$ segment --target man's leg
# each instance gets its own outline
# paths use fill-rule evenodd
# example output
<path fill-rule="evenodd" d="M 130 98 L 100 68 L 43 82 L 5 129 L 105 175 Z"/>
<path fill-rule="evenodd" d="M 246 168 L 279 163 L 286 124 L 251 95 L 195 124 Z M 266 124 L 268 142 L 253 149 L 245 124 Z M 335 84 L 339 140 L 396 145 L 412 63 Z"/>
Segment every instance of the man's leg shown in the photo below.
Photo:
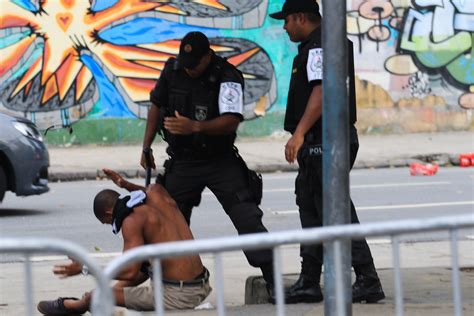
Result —
<path fill-rule="evenodd" d="M 370 249 L 365 238 L 360 240 L 352 240 L 351 248 L 352 260 L 352 264 L 356 276 L 356 280 L 352 288 L 352 292 L 353 302 L 360 302 L 365 301 L 369 303 L 374 303 L 386 297 L 385 296 L 378 276 L 374 264 Z M 350 145 L 350 167 L 352 168 L 356 158 L 359 146 L 357 142 Z M 350 199 L 351 213 L 351 224 L 360 224 L 353 201 Z"/>
<path fill-rule="evenodd" d="M 246 171 L 239 160 L 233 156 L 212 164 L 212 169 L 207 180 L 207 187 L 214 193 L 221 204 L 237 230 L 239 235 L 255 233 L 264 233 L 268 232 L 262 222 L 263 213 L 256 203 L 252 199 Z M 273 254 L 271 249 L 262 249 L 264 250 L 243 251 L 250 265 L 260 268 L 269 289 L 273 287 Z"/>
<path fill-rule="evenodd" d="M 190 226 L 191 215 L 193 207 L 199 205 L 204 185 L 202 179 L 202 166 L 197 162 L 195 163 L 191 161 L 185 161 L 183 162 L 173 162 L 171 167 L 166 170 L 166 173 L 164 186 L 170 195 L 176 202 L 186 221 Z"/>
<path fill-rule="evenodd" d="M 300 221 L 303 229 L 307 228 L 320 227 L 322 224 L 322 204 L 321 175 L 321 168 L 317 165 L 318 161 L 316 157 L 299 157 L 299 164 L 300 168 L 295 182 L 296 202 L 299 208 Z M 323 260 L 323 248 L 321 244 L 313 245 L 300 245 L 300 254 L 302 258 L 302 263 L 301 272 L 297 282 L 287 289 L 285 295 L 287 303 L 312 302 L 320 302 L 323 298 L 320 286 L 320 278 Z"/>

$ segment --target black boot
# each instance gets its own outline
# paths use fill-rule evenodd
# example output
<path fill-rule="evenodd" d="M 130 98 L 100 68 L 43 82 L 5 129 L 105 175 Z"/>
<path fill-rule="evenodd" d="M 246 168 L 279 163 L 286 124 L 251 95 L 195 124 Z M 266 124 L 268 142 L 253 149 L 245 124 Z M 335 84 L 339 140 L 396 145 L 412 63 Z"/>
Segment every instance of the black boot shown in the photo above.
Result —
<path fill-rule="evenodd" d="M 266 287 L 268 294 L 270 303 L 275 304 L 275 299 L 274 282 L 274 278 L 273 265 L 271 264 L 267 264 L 267 265 L 260 267 L 260 268 L 262 272 L 263 279 L 264 279 L 266 283 Z"/>
<path fill-rule="evenodd" d="M 356 280 L 352 287 L 352 298 L 353 302 L 360 302 L 375 303 L 385 298 L 385 295 L 382 288 L 381 283 L 375 269 L 373 262 L 372 263 L 354 266 L 354 268 L 356 275 Z"/>
<path fill-rule="evenodd" d="M 323 299 L 323 297 L 320 285 L 321 265 L 319 264 L 311 264 L 303 260 L 301 273 L 298 280 L 289 288 L 285 290 L 285 302 L 288 304 L 293 304 L 303 302 L 308 303 L 321 302 Z"/>

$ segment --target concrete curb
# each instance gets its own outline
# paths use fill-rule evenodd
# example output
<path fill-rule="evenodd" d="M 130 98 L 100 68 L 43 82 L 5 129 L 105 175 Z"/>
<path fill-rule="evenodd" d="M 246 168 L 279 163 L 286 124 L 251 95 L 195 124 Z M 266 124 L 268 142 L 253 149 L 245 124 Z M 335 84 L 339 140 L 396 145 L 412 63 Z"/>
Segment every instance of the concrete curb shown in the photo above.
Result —
<path fill-rule="evenodd" d="M 399 158 L 395 158 L 390 160 L 356 161 L 354 169 L 396 168 L 408 167 L 412 162 L 425 163 L 436 163 L 441 167 L 459 166 L 459 155 L 455 154 L 439 153 L 440 154 L 418 155 L 413 157 Z M 49 182 L 65 182 L 102 179 L 106 178 L 102 170 L 98 169 L 94 171 L 58 171 L 50 170 L 49 177 Z M 296 172 L 298 168 L 297 164 L 279 163 L 260 164 L 248 163 L 249 168 L 261 173 L 286 172 Z M 119 169 L 115 170 L 127 178 L 145 178 L 145 171 L 141 168 L 135 169 Z M 164 169 L 161 168 L 152 171 L 152 177 L 154 177 Z"/>

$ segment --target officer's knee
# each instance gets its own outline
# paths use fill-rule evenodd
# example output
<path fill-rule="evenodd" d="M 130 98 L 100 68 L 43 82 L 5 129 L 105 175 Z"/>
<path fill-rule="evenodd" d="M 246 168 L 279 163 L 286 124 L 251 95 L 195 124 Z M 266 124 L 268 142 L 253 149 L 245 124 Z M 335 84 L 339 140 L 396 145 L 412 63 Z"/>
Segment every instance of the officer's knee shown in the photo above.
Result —
<path fill-rule="evenodd" d="M 261 220 L 263 216 L 263 213 L 258 206 L 254 203 L 247 202 L 245 203 L 241 203 L 234 205 L 227 210 L 227 213 L 230 218 L 240 234 L 254 233 L 261 232 L 268 232 L 263 225 Z"/>

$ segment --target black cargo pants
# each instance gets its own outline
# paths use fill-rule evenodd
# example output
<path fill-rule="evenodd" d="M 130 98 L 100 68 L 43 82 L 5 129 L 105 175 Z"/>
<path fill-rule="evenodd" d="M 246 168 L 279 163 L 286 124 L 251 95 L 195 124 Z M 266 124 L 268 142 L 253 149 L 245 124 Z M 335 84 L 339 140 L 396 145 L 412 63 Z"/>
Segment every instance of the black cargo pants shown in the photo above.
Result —
<path fill-rule="evenodd" d="M 256 203 L 252 199 L 249 190 L 249 184 L 246 170 L 234 152 L 224 156 L 204 160 L 178 159 L 173 159 L 166 169 L 164 181 L 164 186 L 175 200 L 189 225 L 193 207 L 199 205 L 202 193 L 205 187 L 209 188 L 218 200 L 231 220 L 239 235 L 268 232 L 262 222 L 263 213 Z M 264 267 L 272 264 L 272 250 L 266 249 L 262 250 L 244 251 L 248 262 L 255 267 Z"/>
<path fill-rule="evenodd" d="M 318 147 L 305 142 L 298 153 L 298 159 L 299 169 L 295 184 L 296 202 L 299 208 L 300 221 L 303 228 L 321 227 L 323 224 L 323 206 L 322 161 L 323 157 Z M 363 264 L 371 263 L 373 260 L 369 247 L 365 239 L 361 240 L 352 240 L 352 266 Z M 323 247 L 321 243 L 316 245 L 301 245 L 300 254 L 304 261 L 316 264 L 323 265 Z M 350 145 L 350 168 L 352 168 L 356 158 L 359 145 L 355 143 Z M 360 223 L 352 200 L 350 200 L 351 216 L 351 223 Z"/>

